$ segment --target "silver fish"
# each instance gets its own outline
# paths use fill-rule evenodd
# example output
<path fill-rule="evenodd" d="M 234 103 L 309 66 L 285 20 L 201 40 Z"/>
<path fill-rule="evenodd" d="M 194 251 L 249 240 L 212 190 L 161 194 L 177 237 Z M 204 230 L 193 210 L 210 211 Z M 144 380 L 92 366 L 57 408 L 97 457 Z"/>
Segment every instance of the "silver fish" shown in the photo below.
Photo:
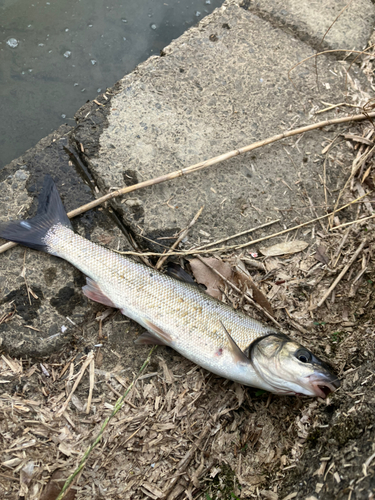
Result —
<path fill-rule="evenodd" d="M 0 227 L 0 237 L 40 250 L 65 259 L 84 273 L 87 277 L 87 283 L 82 292 L 90 299 L 115 308 L 144 327 L 147 331 L 135 340 L 139 344 L 157 344 L 168 345 L 195 363 L 216 374 L 245 385 L 262 389 L 276 394 L 291 395 L 300 394 L 325 397 L 341 385 L 330 367 L 307 349 L 288 337 L 209 296 L 196 286 L 178 280 L 93 243 L 74 233 L 53 180 L 47 176 L 40 200 L 38 215 L 26 221 L 2 223 Z"/>

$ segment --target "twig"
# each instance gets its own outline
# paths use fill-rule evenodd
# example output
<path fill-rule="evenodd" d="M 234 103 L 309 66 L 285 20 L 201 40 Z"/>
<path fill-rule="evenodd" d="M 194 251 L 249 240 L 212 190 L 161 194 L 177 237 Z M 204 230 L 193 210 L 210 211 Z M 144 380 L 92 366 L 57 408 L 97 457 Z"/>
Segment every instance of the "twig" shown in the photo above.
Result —
<path fill-rule="evenodd" d="M 319 43 L 319 49 L 322 44 L 326 36 L 336 22 L 337 20 L 350 5 L 353 1 L 354 0 L 350 0 L 348 4 L 346 4 L 342 10 L 339 13 L 326 31 Z M 318 89 L 319 91 L 318 76 L 317 61 L 317 57 L 316 56 L 315 61 L 316 78 L 317 84 Z"/>
<path fill-rule="evenodd" d="M 189 224 L 186 229 L 183 230 L 178 238 L 173 244 L 170 248 L 170 249 L 164 256 L 160 257 L 155 267 L 158 270 L 171 253 L 187 235 L 190 229 L 195 223 L 197 221 L 203 210 L 204 206 L 202 206 Z"/>
<path fill-rule="evenodd" d="M 335 268 L 340 257 L 341 253 L 341 251 L 346 242 L 352 228 L 349 227 L 345 233 L 331 260 L 332 264 L 332 268 Z"/>
<path fill-rule="evenodd" d="M 62 500 L 62 499 L 76 476 L 80 473 L 83 468 L 85 464 L 87 459 L 94 448 L 100 441 L 104 432 L 110 421 L 118 412 L 121 408 L 127 395 L 128 395 L 130 391 L 137 381 L 142 372 L 143 372 L 149 363 L 153 352 L 156 348 L 156 346 L 153 346 L 149 353 L 147 358 L 144 362 L 137 375 L 133 381 L 123 395 L 116 403 L 114 408 L 111 414 L 107 417 L 103 423 L 98 435 L 94 441 L 89 447 L 84 454 L 77 468 L 69 477 L 66 481 L 56 500 Z"/>
<path fill-rule="evenodd" d="M 323 113 L 329 111 L 338 107 L 344 106 L 360 108 L 362 107 L 350 104 L 343 102 L 340 103 L 336 104 L 331 104 L 326 108 L 323 109 L 316 112 L 315 115 Z M 323 104 L 326 104 L 322 100 Z"/>
<path fill-rule="evenodd" d="M 354 262 L 360 253 L 363 249 L 367 242 L 366 238 L 358 248 L 348 263 L 343 269 L 339 275 L 334 281 L 330 287 L 319 302 L 314 306 L 311 307 L 310 310 L 314 310 L 318 308 L 322 305 L 332 292 Z"/>
<path fill-rule="evenodd" d="M 198 247 L 195 249 L 196 251 L 211 247 L 211 246 L 216 245 L 241 236 L 248 234 L 257 230 L 279 222 L 282 219 L 277 219 L 272 221 L 265 223 L 261 225 L 247 230 L 230 236 L 216 241 L 208 244 L 202 245 Z"/>
<path fill-rule="evenodd" d="M 198 259 L 218 276 L 226 283 L 238 293 L 242 295 L 241 290 L 233 283 L 226 278 L 218 271 L 214 267 L 207 263 L 204 259 L 199 256 L 197 256 Z M 281 329 L 281 325 L 275 320 L 272 315 L 259 304 L 252 299 L 247 293 L 243 294 L 243 295 L 246 300 L 260 311 L 264 313 L 267 317 L 269 319 L 276 325 Z"/>
<path fill-rule="evenodd" d="M 329 230 L 331 231 L 347 226 L 357 223 L 360 223 L 367 220 L 375 217 L 375 214 L 373 214 L 373 215 L 352 221 L 348 222 L 332 228 Z"/>
<path fill-rule="evenodd" d="M 351 140 L 351 141 L 363 144 L 370 146 L 374 146 L 374 142 L 364 137 L 358 136 L 353 134 L 347 133 L 348 134 L 343 134 L 343 137 L 347 140 Z"/>
<path fill-rule="evenodd" d="M 332 225 L 332 222 L 336 212 L 336 208 L 342 195 L 347 187 L 352 178 L 354 178 L 355 175 L 364 162 L 367 160 L 371 153 L 375 150 L 375 146 L 373 146 L 370 150 L 360 157 L 359 161 L 355 160 L 353 163 L 352 167 L 352 171 L 344 186 L 341 190 L 336 200 L 334 209 L 332 213 L 332 216 L 330 220 Z"/>
<path fill-rule="evenodd" d="M 94 352 L 92 350 L 87 356 L 87 357 L 82 366 L 79 374 L 67 399 L 59 411 L 57 412 L 56 416 L 61 416 L 65 411 L 77 387 L 79 383 L 82 378 L 87 367 L 91 362 L 94 356 Z"/>
<path fill-rule="evenodd" d="M 237 149 L 218 156 L 183 169 L 178 170 L 146 181 L 119 189 L 99 198 L 72 211 L 67 214 L 70 219 L 85 212 L 105 202 L 122 195 L 147 187 L 168 181 L 214 165 L 239 155 L 292 136 L 301 134 L 305 132 L 328 126 L 354 121 L 360 121 L 375 117 L 375 112 L 371 113 L 356 115 L 328 120 L 291 130 L 251 144 L 242 148 Z M 9 242 L 0 247 L 0 254 L 11 248 L 15 247 L 17 243 Z"/>
<path fill-rule="evenodd" d="M 93 357 L 90 362 L 89 369 L 89 380 L 90 382 L 88 399 L 87 401 L 86 414 L 89 414 L 91 406 L 93 390 L 94 389 L 95 377 L 95 361 L 94 357 Z"/>

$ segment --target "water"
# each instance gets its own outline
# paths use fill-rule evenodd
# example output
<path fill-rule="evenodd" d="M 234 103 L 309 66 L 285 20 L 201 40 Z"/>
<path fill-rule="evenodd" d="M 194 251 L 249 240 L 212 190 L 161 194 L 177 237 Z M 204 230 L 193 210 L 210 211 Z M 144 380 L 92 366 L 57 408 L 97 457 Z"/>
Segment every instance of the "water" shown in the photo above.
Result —
<path fill-rule="evenodd" d="M 74 124 L 73 114 L 88 100 L 93 99 L 99 93 L 133 70 L 135 66 L 152 55 L 159 54 L 160 50 L 209 13 L 222 4 L 223 0 L 54 0 L 46 1 L 22 0 L 0 0 L 0 168 L 19 156 L 39 140 L 64 123 Z"/>

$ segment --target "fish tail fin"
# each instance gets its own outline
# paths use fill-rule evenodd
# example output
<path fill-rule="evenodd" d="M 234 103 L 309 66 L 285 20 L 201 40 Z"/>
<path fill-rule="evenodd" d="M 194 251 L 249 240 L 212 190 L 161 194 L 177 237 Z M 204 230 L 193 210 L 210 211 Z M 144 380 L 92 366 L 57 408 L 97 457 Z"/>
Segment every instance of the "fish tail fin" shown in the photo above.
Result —
<path fill-rule="evenodd" d="M 37 215 L 31 219 L 0 223 L 0 237 L 40 251 L 48 252 L 48 247 L 44 240 L 49 230 L 59 223 L 65 227 L 72 228 L 71 224 L 53 180 L 49 175 L 46 175 L 42 191 L 39 199 L 39 203 Z"/>

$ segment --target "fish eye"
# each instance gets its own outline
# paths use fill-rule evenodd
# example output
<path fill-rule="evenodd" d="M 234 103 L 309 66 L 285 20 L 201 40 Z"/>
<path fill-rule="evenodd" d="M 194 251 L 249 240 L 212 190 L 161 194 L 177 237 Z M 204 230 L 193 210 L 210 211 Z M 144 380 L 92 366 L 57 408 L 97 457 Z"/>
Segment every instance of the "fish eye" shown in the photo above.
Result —
<path fill-rule="evenodd" d="M 294 354 L 297 359 L 303 363 L 307 363 L 311 362 L 312 358 L 312 356 L 310 352 L 306 349 L 302 348 L 300 349 L 298 349 Z"/>

